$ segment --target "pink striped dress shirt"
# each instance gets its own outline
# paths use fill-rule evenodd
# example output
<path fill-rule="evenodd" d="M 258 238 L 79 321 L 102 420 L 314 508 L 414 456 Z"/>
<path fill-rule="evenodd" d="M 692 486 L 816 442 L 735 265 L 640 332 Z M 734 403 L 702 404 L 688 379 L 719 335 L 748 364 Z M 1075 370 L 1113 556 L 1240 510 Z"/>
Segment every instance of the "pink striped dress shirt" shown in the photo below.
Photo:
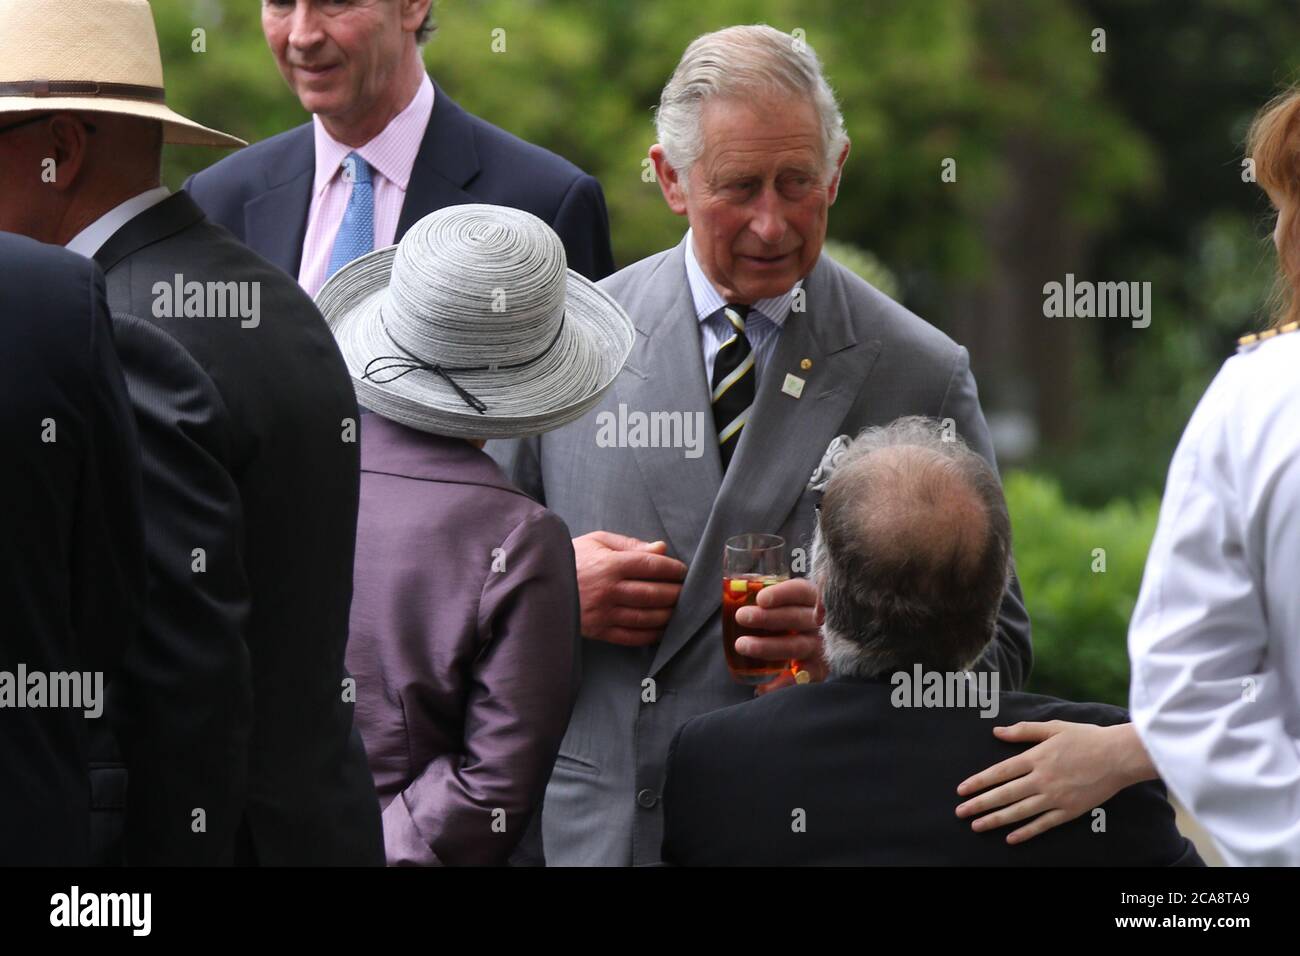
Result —
<path fill-rule="evenodd" d="M 433 110 L 435 91 L 431 81 L 426 74 L 416 95 L 403 111 L 396 116 L 381 133 L 356 151 L 371 166 L 375 211 L 374 235 L 376 249 L 392 245 L 415 161 Z M 352 184 L 342 175 L 342 162 L 354 148 L 338 142 L 329 134 L 318 116 L 313 118 L 315 137 L 315 178 L 298 281 L 313 298 L 324 284 L 333 244 L 351 195 Z"/>

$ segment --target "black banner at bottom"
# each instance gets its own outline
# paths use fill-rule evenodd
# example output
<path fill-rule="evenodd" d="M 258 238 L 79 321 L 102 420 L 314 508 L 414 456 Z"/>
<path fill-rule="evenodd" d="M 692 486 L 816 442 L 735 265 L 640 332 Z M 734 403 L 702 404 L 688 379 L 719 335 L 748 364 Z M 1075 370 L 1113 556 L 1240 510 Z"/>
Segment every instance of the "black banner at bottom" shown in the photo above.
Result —
<path fill-rule="evenodd" d="M 1051 932 L 1055 938 L 1168 934 L 1175 940 L 1194 933 L 1230 944 L 1242 933 L 1290 928 L 1296 884 L 1294 871 L 1270 869 L 1089 870 L 843 869 L 696 871 L 650 868 L 615 870 L 546 869 L 486 870 L 7 870 L 0 872 L 0 922 L 7 940 L 18 942 L 34 936 L 76 937 L 77 941 L 160 939 L 170 942 L 233 943 L 288 937 L 301 942 L 392 944 L 401 935 L 460 930 L 502 937 L 512 932 L 590 936 L 598 925 L 611 923 L 610 943 L 681 933 L 687 921 L 733 932 L 743 927 L 765 942 L 784 933 L 816 932 L 834 920 L 922 934 L 927 942 L 950 935 L 969 943 L 988 933 L 989 943 L 1021 931 Z"/>

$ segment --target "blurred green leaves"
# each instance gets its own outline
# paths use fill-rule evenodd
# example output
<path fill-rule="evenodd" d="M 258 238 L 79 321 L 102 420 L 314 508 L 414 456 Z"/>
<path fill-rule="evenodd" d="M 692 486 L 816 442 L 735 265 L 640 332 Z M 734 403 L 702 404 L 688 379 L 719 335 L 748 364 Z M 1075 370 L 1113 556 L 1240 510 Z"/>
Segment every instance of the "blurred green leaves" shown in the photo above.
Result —
<path fill-rule="evenodd" d="M 1033 627 L 1035 659 L 1028 691 L 1077 700 L 1101 701 L 1127 706 L 1129 669 L 1127 651 L 1127 626 L 1140 588 L 1145 559 L 1155 528 L 1159 505 L 1154 495 L 1136 503 L 1118 500 L 1094 511 L 1067 503 L 1057 482 L 1019 471 L 1005 475 L 1004 486 L 1012 520 L 1017 571 Z M 1095 571 L 1103 558 L 1105 571 Z"/>

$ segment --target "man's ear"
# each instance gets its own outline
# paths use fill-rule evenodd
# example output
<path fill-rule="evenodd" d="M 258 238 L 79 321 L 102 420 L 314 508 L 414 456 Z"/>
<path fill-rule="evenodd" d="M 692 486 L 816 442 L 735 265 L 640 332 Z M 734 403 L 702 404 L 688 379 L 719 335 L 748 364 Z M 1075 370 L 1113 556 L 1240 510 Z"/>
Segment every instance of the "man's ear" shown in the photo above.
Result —
<path fill-rule="evenodd" d="M 654 144 L 649 151 L 649 156 L 654 166 L 656 178 L 668 206 L 676 215 L 687 215 L 686 193 L 677 170 L 668 163 L 664 148 L 659 144 Z"/>
<path fill-rule="evenodd" d="M 49 128 L 52 154 L 44 158 L 54 160 L 56 171 L 54 180 L 49 184 L 59 191 L 66 192 L 72 188 L 85 164 L 89 146 L 89 132 L 84 121 L 73 113 L 60 113 L 52 118 Z"/>
<path fill-rule="evenodd" d="M 403 30 L 407 32 L 415 33 L 424 22 L 432 7 L 434 0 L 399 0 L 401 7 L 400 13 Z"/>
<path fill-rule="evenodd" d="M 827 195 L 828 205 L 833 205 L 837 197 L 839 187 L 841 180 L 843 168 L 849 155 L 852 143 L 846 140 L 845 145 L 836 163 L 835 169 L 830 182 Z"/>

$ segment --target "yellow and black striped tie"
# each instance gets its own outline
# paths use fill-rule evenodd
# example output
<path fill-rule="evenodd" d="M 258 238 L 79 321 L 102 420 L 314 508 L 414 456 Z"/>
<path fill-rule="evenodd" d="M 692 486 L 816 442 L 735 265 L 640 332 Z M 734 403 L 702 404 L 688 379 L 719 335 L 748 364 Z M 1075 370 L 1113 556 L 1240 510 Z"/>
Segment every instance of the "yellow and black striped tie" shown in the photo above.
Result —
<path fill-rule="evenodd" d="M 722 343 L 716 355 L 712 377 L 712 409 L 719 441 L 722 466 L 724 473 L 739 442 L 741 431 L 748 417 L 755 395 L 754 355 L 745 333 L 745 323 L 750 306 L 729 304 L 720 311 L 733 328 L 733 334 Z"/>

